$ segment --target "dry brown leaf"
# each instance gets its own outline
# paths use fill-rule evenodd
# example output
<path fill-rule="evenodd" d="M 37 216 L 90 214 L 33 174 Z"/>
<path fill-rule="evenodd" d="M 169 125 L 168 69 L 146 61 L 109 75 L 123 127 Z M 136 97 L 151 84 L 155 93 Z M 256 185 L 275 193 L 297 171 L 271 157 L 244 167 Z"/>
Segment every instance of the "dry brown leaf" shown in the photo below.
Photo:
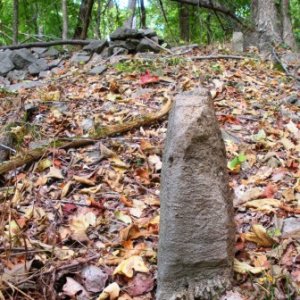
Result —
<path fill-rule="evenodd" d="M 243 236 L 247 241 L 251 241 L 255 243 L 259 246 L 266 247 L 271 247 L 277 242 L 271 238 L 267 233 L 265 229 L 262 225 L 257 224 L 252 226 L 252 231 L 254 232 L 250 232 L 243 234 Z"/>
<path fill-rule="evenodd" d="M 137 272 L 147 273 L 150 271 L 149 270 L 144 263 L 142 257 L 138 256 L 131 256 L 131 257 L 127 259 L 122 261 L 117 267 L 113 273 L 113 275 L 118 274 L 124 275 L 129 278 L 132 278 L 135 270 Z"/>
<path fill-rule="evenodd" d="M 245 203 L 245 206 L 250 208 L 254 208 L 261 211 L 273 211 L 277 208 L 280 207 L 281 203 L 279 200 L 271 198 L 266 198 L 262 199 L 252 200 Z"/>
<path fill-rule="evenodd" d="M 93 180 L 91 180 L 85 177 L 82 177 L 74 175 L 73 178 L 76 182 L 78 182 L 82 184 L 93 186 L 95 185 L 95 181 Z"/>

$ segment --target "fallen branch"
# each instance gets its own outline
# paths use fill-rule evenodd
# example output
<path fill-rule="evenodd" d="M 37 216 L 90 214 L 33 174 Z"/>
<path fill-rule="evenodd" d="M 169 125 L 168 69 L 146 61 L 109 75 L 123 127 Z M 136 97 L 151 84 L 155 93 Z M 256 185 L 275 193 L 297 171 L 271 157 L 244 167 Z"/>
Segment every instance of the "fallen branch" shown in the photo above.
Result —
<path fill-rule="evenodd" d="M 208 56 L 197 56 L 191 57 L 188 59 L 195 60 L 206 60 L 229 59 L 242 60 L 244 59 L 259 60 L 256 58 L 244 56 L 226 55 L 210 55 Z"/>
<path fill-rule="evenodd" d="M 64 142 L 59 139 L 57 139 L 51 142 L 45 147 L 31 150 L 28 151 L 19 156 L 15 157 L 8 161 L 0 164 L 0 175 L 29 163 L 31 163 L 37 160 L 48 152 L 50 148 L 57 148 L 64 149 L 77 148 L 92 144 L 96 141 L 104 138 L 127 132 L 133 129 L 152 124 L 158 121 L 168 113 L 171 107 L 171 101 L 169 100 L 162 108 L 159 112 L 143 116 L 125 124 L 106 126 L 97 129 L 95 134 L 91 135 L 89 138 L 81 139 L 76 139 L 70 142 Z"/>
<path fill-rule="evenodd" d="M 40 47 L 47 47 L 59 45 L 80 45 L 85 46 L 83 45 L 87 45 L 92 41 L 86 40 L 56 40 L 58 41 L 44 42 L 37 42 L 25 44 L 16 45 L 4 46 L 0 47 L 0 50 L 4 50 L 8 49 L 12 50 L 25 48 Z"/>

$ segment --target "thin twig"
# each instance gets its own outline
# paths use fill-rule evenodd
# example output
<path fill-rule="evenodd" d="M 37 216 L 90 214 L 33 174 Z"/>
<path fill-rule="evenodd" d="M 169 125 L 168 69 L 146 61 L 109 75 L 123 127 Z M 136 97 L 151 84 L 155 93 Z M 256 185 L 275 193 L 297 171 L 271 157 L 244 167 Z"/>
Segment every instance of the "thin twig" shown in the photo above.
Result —
<path fill-rule="evenodd" d="M 13 152 L 15 154 L 16 154 L 16 150 L 12 148 L 1 143 L 0 144 L 0 148 L 4 149 L 5 150 Z"/>

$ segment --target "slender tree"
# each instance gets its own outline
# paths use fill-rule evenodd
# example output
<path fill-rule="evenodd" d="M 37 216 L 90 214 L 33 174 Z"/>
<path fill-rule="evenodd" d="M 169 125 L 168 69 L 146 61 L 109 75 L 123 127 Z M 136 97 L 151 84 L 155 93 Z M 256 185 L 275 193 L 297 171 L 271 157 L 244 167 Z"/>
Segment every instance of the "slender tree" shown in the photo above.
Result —
<path fill-rule="evenodd" d="M 184 41 L 189 42 L 190 40 L 190 9 L 189 5 L 184 3 L 180 3 L 179 6 L 179 20 L 180 34 L 180 38 Z"/>
<path fill-rule="evenodd" d="M 19 4 L 18 0 L 13 0 L 13 44 L 16 45 L 18 44 L 18 40 L 19 24 Z"/>
<path fill-rule="evenodd" d="M 67 0 L 62 0 L 62 8 L 63 22 L 62 39 L 65 40 L 67 40 L 68 36 L 68 15 L 67 4 Z"/>
<path fill-rule="evenodd" d="M 128 0 L 128 10 L 130 11 L 130 15 L 128 19 L 125 21 L 123 26 L 129 28 L 133 28 L 134 22 L 135 13 L 136 9 L 136 0 Z"/>
<path fill-rule="evenodd" d="M 91 18 L 92 8 L 93 8 L 94 0 L 82 0 L 78 16 L 78 19 L 74 34 L 74 39 L 86 39 L 90 22 Z"/>

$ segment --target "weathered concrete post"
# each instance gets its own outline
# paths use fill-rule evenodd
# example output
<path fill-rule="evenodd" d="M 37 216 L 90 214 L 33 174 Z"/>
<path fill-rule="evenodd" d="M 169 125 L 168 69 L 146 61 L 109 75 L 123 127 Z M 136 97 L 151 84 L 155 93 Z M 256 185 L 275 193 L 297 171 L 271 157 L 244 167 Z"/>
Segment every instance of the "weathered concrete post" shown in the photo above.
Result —
<path fill-rule="evenodd" d="M 166 143 L 164 152 L 161 182 L 161 209 L 158 260 L 158 287 L 157 300 L 186 299 L 213 299 L 230 286 L 233 267 L 233 247 L 234 239 L 233 208 L 230 190 L 228 184 L 225 149 L 214 111 L 213 104 L 209 97 L 206 89 L 202 89 L 189 93 L 183 93 L 177 97 L 170 115 Z"/>

